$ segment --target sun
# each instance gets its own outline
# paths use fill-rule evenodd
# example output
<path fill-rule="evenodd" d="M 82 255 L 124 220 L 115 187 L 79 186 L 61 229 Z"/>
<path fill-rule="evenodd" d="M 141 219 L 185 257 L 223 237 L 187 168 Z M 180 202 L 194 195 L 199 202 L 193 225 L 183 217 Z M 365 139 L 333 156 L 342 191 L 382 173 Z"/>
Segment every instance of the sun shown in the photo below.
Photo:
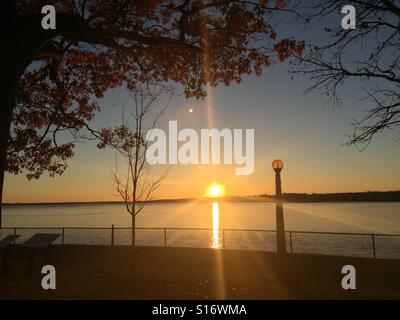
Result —
<path fill-rule="evenodd" d="M 207 197 L 213 198 L 222 197 L 225 195 L 225 189 L 223 185 L 216 183 L 212 183 L 207 187 L 205 195 Z"/>

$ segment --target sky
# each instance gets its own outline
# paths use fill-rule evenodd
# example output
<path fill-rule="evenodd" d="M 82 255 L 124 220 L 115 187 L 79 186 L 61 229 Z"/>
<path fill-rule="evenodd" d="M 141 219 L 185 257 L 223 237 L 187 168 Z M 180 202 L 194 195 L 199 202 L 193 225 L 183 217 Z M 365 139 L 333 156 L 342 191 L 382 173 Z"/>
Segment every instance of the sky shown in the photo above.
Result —
<path fill-rule="evenodd" d="M 302 92 L 312 84 L 306 77 L 296 76 L 292 81 L 287 62 L 264 70 L 262 77 L 246 76 L 241 83 L 209 89 L 207 100 L 199 101 L 175 97 L 159 123 L 160 128 L 167 128 L 169 120 L 177 120 L 179 128 L 207 129 L 211 123 L 213 128 L 255 129 L 255 168 L 253 174 L 246 176 L 235 176 L 234 165 L 172 165 L 167 177 L 154 195 L 157 199 L 202 197 L 208 185 L 214 182 L 224 185 L 227 195 L 274 194 L 274 174 L 270 163 L 275 159 L 283 159 L 282 182 L 283 192 L 313 193 L 346 192 L 377 190 L 400 190 L 399 149 L 398 131 L 385 132 L 376 136 L 369 147 L 360 153 L 356 148 L 343 146 L 347 139 L 345 133 L 352 133 L 351 120 L 362 116 L 368 104 L 363 100 L 365 83 L 350 82 L 340 90 L 342 101 L 341 107 L 333 107 L 326 104 L 327 100 L 319 90 L 307 95 Z M 5 175 L 4 201 L 9 203 L 20 202 L 119 201 L 114 189 L 112 177 L 112 171 L 115 165 L 115 150 L 98 150 L 93 142 L 82 141 L 77 144 L 74 158 L 69 161 L 69 167 L 63 175 L 50 178 L 44 175 L 38 180 L 28 181 L 24 175 Z M 122 106 L 127 109 L 132 105 L 127 90 L 122 87 L 110 91 L 99 102 L 102 110 L 90 124 L 94 127 L 120 123 Z M 326 36 L 320 24 L 313 32 L 304 35 L 298 31 L 305 39 L 321 40 Z M 332 19 L 323 23 L 339 24 L 340 20 Z M 294 33 L 289 25 L 284 32 Z M 163 169 L 155 167 L 155 172 Z M 354 55 L 360 54 L 355 50 Z"/>

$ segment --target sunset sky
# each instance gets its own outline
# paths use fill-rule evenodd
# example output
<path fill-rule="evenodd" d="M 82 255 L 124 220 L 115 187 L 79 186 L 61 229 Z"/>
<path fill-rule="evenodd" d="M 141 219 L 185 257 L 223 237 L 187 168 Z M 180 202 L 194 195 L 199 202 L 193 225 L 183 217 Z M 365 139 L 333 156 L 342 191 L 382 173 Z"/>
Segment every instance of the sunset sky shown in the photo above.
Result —
<path fill-rule="evenodd" d="M 277 158 L 283 159 L 285 166 L 282 172 L 283 192 L 315 193 L 378 190 L 400 190 L 400 172 L 399 167 L 400 151 L 397 131 L 377 135 L 370 146 L 362 152 L 341 145 L 346 141 L 345 133 L 353 133 L 350 123 L 354 117 L 359 118 L 370 103 L 360 100 L 365 96 L 358 82 L 347 83 L 340 92 L 343 102 L 341 109 L 325 105 L 327 100 L 318 90 L 308 96 L 302 93 L 311 83 L 306 77 L 298 76 L 292 80 L 286 63 L 267 68 L 261 77 L 251 76 L 245 77 L 241 84 L 232 84 L 228 87 L 210 88 L 208 98 L 203 101 L 175 98 L 158 126 L 166 129 L 169 120 L 177 120 L 179 128 L 193 128 L 197 130 L 211 126 L 220 129 L 255 129 L 255 170 L 251 176 L 234 176 L 234 165 L 176 165 L 172 167 L 167 178 L 155 194 L 155 198 L 173 198 L 202 197 L 209 184 L 214 182 L 224 185 L 226 195 L 251 195 L 267 193 L 274 194 L 274 178 L 271 162 Z M 69 167 L 64 175 L 51 178 L 44 175 L 40 180 L 27 181 L 24 175 L 15 176 L 6 175 L 4 202 L 46 202 L 119 200 L 114 191 L 111 175 L 115 160 L 115 151 L 97 149 L 94 142 L 82 142 L 77 145 L 75 157 L 69 162 Z M 110 91 L 100 102 L 101 112 L 92 123 L 93 128 L 120 123 L 122 105 L 129 109 L 130 99 L 127 90 L 120 88 Z M 317 40 L 326 36 L 320 27 L 302 38 Z M 287 28 L 286 32 L 294 33 Z"/>

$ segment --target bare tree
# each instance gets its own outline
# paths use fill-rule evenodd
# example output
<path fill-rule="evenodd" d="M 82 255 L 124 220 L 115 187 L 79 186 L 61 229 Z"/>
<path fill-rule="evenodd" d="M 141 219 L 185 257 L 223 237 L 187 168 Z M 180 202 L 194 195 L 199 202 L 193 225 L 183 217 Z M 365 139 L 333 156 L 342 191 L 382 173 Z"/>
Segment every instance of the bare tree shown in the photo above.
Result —
<path fill-rule="evenodd" d="M 149 130 L 154 128 L 158 121 L 169 105 L 173 92 L 169 86 L 147 84 L 141 86 L 131 91 L 131 97 L 133 102 L 131 115 L 126 118 L 124 110 L 122 117 L 122 125 L 114 127 L 102 129 L 100 133 L 101 140 L 99 147 L 110 146 L 117 150 L 116 159 L 116 165 L 113 171 L 113 177 L 115 189 L 125 205 L 127 211 L 131 216 L 132 226 L 132 237 L 131 244 L 135 247 L 135 239 L 136 217 L 151 199 L 155 191 L 167 175 L 168 168 L 158 174 L 154 174 L 152 167 L 146 160 L 146 154 L 149 144 L 145 138 Z M 124 168 L 118 166 L 118 155 L 123 159 Z"/>
<path fill-rule="evenodd" d="M 337 28 L 331 28 L 325 25 L 325 30 L 330 37 L 328 43 L 321 45 L 309 45 L 304 56 L 298 58 L 299 63 L 292 72 L 308 75 L 315 83 L 305 91 L 307 93 L 319 88 L 329 97 L 329 101 L 336 105 L 341 103 L 338 88 L 343 85 L 356 85 L 352 80 L 358 80 L 368 84 L 368 87 L 363 88 L 366 94 L 364 101 L 369 100 L 367 111 L 364 117 L 353 120 L 354 132 L 349 135 L 347 145 L 368 146 L 375 134 L 384 130 L 398 128 L 400 124 L 400 0 L 360 0 L 351 2 L 357 13 L 357 24 L 356 29 L 344 30 L 339 22 Z M 340 13 L 342 7 L 350 3 L 346 0 L 327 0 L 319 1 L 309 0 L 304 7 L 308 21 L 320 23 L 330 15 Z"/>

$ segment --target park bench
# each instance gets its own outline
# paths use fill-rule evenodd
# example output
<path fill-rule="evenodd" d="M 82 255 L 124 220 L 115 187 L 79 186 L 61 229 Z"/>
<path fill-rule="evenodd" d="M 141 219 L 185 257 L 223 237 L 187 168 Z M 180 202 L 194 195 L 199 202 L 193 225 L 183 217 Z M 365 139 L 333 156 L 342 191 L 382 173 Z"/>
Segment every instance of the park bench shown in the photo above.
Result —
<path fill-rule="evenodd" d="M 18 235 L 12 234 L 14 235 L 8 235 L 0 241 L 0 249 L 2 252 L 2 273 L 6 273 L 8 268 L 8 249 L 11 244 L 15 244 L 15 240 L 20 236 Z"/>
<path fill-rule="evenodd" d="M 33 235 L 33 236 L 22 243 L 22 247 L 25 247 L 30 248 L 30 256 L 29 271 L 30 275 L 33 275 L 35 260 L 35 249 L 40 248 L 47 248 L 46 263 L 48 264 L 50 260 L 50 245 L 62 235 L 60 234 L 42 233 L 38 233 Z"/>

